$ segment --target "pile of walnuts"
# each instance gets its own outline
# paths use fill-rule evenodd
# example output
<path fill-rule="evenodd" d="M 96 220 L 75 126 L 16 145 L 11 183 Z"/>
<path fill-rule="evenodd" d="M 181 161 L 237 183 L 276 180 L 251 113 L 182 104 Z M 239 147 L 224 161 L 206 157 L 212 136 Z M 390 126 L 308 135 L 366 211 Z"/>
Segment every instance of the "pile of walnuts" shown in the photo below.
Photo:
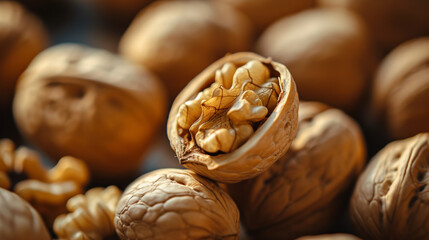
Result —
<path fill-rule="evenodd" d="M 54 0 L 27 1 L 0 1 L 0 208 L 0 239 L 261 239 L 428 239 L 429 222 L 429 2 L 401 0 L 266 0 L 182 0 L 66 1 L 56 4 Z M 85 44 L 64 42 L 59 29 L 84 39 Z M 80 31 L 56 18 L 76 14 Z"/>

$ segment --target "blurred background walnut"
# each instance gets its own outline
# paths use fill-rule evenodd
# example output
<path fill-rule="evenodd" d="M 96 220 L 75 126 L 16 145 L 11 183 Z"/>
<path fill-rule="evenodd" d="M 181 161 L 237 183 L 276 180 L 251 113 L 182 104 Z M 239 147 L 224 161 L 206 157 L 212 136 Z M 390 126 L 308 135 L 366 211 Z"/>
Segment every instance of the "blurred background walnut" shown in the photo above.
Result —
<path fill-rule="evenodd" d="M 285 16 L 290 15 L 312 7 L 316 4 L 314 0 L 268 0 L 260 1 L 262 0 L 216 0 L 230 5 L 247 15 L 254 25 L 257 30 L 261 31 L 276 20 Z"/>
<path fill-rule="evenodd" d="M 293 239 L 305 235 L 326 233 L 330 231 L 332 227 L 338 226 L 341 221 L 340 217 L 346 208 L 348 200 L 348 193 L 363 168 L 365 161 L 365 146 L 359 126 L 350 118 L 342 112 L 319 103 L 300 103 L 298 132 L 288 152 L 269 169 L 253 179 L 247 180 L 234 185 L 227 185 L 228 191 L 239 207 L 242 221 L 250 236 L 256 239 Z"/>
<path fill-rule="evenodd" d="M 374 81 L 372 101 L 373 113 L 378 119 L 380 123 L 386 127 L 389 135 L 394 138 L 407 138 L 421 132 L 429 131 L 429 37 L 426 37 L 406 42 L 393 50 L 383 61 L 379 67 Z"/>
<path fill-rule="evenodd" d="M 47 34 L 42 23 L 37 17 L 26 11 L 26 9 L 17 2 L 5 1 L 0 1 L 0 106 L 7 105 L 12 102 L 12 97 L 14 92 L 15 86 L 20 74 L 24 71 L 33 58 L 47 46 Z"/>
<path fill-rule="evenodd" d="M 248 50 L 250 46 L 252 26 L 246 17 L 232 8 L 217 1 L 159 1 L 153 3 L 141 11 L 133 21 L 121 39 L 118 51 L 126 58 L 147 67 L 154 72 L 163 80 L 169 91 L 170 97 L 172 100 L 190 80 L 211 63 L 229 52 Z"/>
<path fill-rule="evenodd" d="M 21 133 L 29 140 L 55 160 L 60 156 L 69 155 L 78 157 L 86 162 L 94 176 L 99 179 L 118 179 L 131 175 L 137 171 L 143 154 L 152 142 L 165 114 L 165 93 L 157 78 L 148 71 L 106 51 L 72 44 L 65 44 L 49 48 L 37 57 L 21 77 L 14 102 L 14 116 Z"/>
<path fill-rule="evenodd" d="M 359 104 L 362 96 L 365 91 L 366 84 L 372 67 L 372 54 L 371 44 L 364 23 L 354 14 L 348 11 L 324 9 L 313 9 L 283 18 L 269 26 L 262 34 L 256 44 L 256 51 L 264 56 L 271 57 L 275 60 L 287 66 L 293 75 L 297 85 L 300 99 L 305 100 L 320 101 L 341 109 L 350 111 L 355 109 Z"/>
<path fill-rule="evenodd" d="M 175 151 L 181 165 L 213 180 L 225 183 L 234 183 L 254 177 L 267 169 L 287 151 L 295 135 L 297 129 L 299 100 L 296 87 L 292 77 L 284 65 L 253 53 L 244 52 L 228 55 L 218 60 L 208 67 L 185 87 L 175 100 L 170 111 L 167 127 L 167 132 L 171 147 Z"/>
<path fill-rule="evenodd" d="M 174 169 L 161 169 L 146 174 L 131 183 L 124 192 L 117 206 L 115 220 L 116 231 L 121 239 L 239 239 L 240 232 L 239 221 L 239 212 L 233 200 L 215 183 L 188 170 Z"/>
<path fill-rule="evenodd" d="M 61 215 L 56 218 L 54 224 L 54 230 L 58 238 L 63 239 L 89 239 L 96 240 L 111 236 L 115 234 L 114 222 L 113 221 L 117 204 L 122 192 L 116 186 L 110 186 L 104 189 L 102 188 L 94 188 L 89 190 L 83 195 L 77 195 L 67 201 L 67 209 L 70 213 Z"/>
<path fill-rule="evenodd" d="M 423 0 L 376 0 L 318 0 L 320 6 L 340 7 L 348 9 L 353 11 L 361 16 L 370 30 L 371 36 L 375 41 L 382 52 L 386 52 L 403 42 L 417 37 L 424 36 L 429 34 L 429 13 L 429 1 Z"/>
<path fill-rule="evenodd" d="M 357 233 L 365 239 L 408 239 L 412 240 L 423 239 L 427 239 L 429 231 L 429 223 L 428 219 L 429 213 L 429 190 L 428 186 L 429 180 L 429 133 L 422 133 L 411 138 L 390 143 L 384 148 L 374 157 L 357 182 L 351 202 L 350 209 L 350 215 Z"/>
<path fill-rule="evenodd" d="M 361 240 L 361 239 L 357 237 L 350 234 L 343 234 L 337 233 L 339 234 L 331 234 L 317 235 L 301 237 L 296 240 Z"/>
<path fill-rule="evenodd" d="M 30 239 L 47 240 L 51 239 L 48 231 L 43 221 L 35 209 L 13 192 L 0 188 L 0 204 L 1 208 L 0 215 L 0 238 L 3 240 L 25 240 Z"/>

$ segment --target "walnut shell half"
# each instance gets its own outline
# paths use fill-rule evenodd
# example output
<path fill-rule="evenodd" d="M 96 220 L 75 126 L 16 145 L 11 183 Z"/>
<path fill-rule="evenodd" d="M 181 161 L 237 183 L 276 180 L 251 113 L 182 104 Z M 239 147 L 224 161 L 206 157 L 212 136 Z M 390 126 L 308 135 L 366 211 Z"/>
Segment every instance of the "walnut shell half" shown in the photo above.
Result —
<path fill-rule="evenodd" d="M 176 153 L 182 165 L 202 175 L 217 181 L 227 183 L 232 183 L 251 178 L 266 170 L 287 151 L 296 133 L 298 114 L 298 96 L 292 76 L 284 65 L 252 53 L 239 53 L 226 56 L 214 63 L 191 81 L 175 100 L 169 114 L 167 130 L 171 146 Z"/>
<path fill-rule="evenodd" d="M 240 228 L 239 223 L 239 212 L 233 200 L 215 183 L 188 170 L 176 169 L 160 169 L 144 175 L 130 184 L 124 192 L 116 208 L 115 223 L 116 230 L 121 239 L 226 239 L 239 239 Z"/>
<path fill-rule="evenodd" d="M 239 207 L 242 221 L 248 232 L 255 239 L 293 239 L 305 235 L 326 233 L 336 224 L 338 224 L 339 217 L 346 208 L 348 200 L 347 196 L 364 165 L 365 159 L 365 146 L 362 134 L 357 124 L 349 117 L 339 110 L 330 108 L 323 104 L 310 102 L 300 104 L 298 133 L 288 152 L 269 169 L 257 177 L 235 184 L 227 186 L 229 192 Z"/>
<path fill-rule="evenodd" d="M 427 186 L 429 182 L 429 133 L 422 133 L 411 138 L 390 143 L 384 148 L 373 158 L 368 166 L 360 177 L 355 188 L 351 202 L 350 209 L 350 216 L 358 234 L 366 239 L 406 239 L 410 240 L 419 239 L 427 239 L 429 232 L 429 187 Z"/>

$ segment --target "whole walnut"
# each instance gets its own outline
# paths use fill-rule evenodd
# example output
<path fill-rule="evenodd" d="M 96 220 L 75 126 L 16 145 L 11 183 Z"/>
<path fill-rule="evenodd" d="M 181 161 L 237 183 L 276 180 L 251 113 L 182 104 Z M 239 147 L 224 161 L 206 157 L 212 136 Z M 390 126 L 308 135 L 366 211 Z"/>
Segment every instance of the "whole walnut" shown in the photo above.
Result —
<path fill-rule="evenodd" d="M 270 57 L 288 67 L 297 83 L 300 99 L 324 102 L 332 106 L 351 111 L 357 107 L 365 90 L 367 79 L 372 69 L 372 47 L 364 23 L 355 15 L 349 11 L 326 9 L 313 9 L 283 18 L 274 23 L 263 32 L 256 44 L 257 52 L 265 56 Z"/>
<path fill-rule="evenodd" d="M 231 185 L 227 185 L 228 192 L 235 201 L 240 211 L 242 221 L 250 236 L 255 239 L 294 239 L 301 236 L 325 233 L 331 230 L 340 223 L 342 214 L 346 208 L 349 191 L 363 168 L 365 161 L 365 146 L 359 126 L 349 117 L 339 110 L 330 108 L 320 103 L 309 102 L 300 104 L 298 133 L 288 152 L 267 170 L 255 178 Z"/>
<path fill-rule="evenodd" d="M 35 16 L 30 13 L 22 6 L 18 2 L 1 1 L 0 4 L 0 105 L 6 105 L 12 102 L 13 95 L 16 81 L 18 80 L 19 76 L 26 68 L 33 58 L 47 46 L 47 34 L 41 21 Z"/>
<path fill-rule="evenodd" d="M 25 240 L 30 239 L 47 240 L 51 239 L 48 231 L 43 221 L 35 209 L 29 204 L 14 193 L 0 187 L 0 204 L 1 208 L 0 215 L 0 239 L 5 240 Z"/>
<path fill-rule="evenodd" d="M 215 183 L 188 170 L 174 169 L 161 169 L 146 174 L 131 183 L 124 192 L 116 208 L 115 223 L 116 231 L 121 239 L 220 239 L 239 239 L 240 228 L 239 223 L 239 212 L 233 200 Z"/>
<path fill-rule="evenodd" d="M 157 78 L 148 71 L 106 51 L 73 44 L 64 44 L 49 48 L 38 56 L 20 78 L 14 101 L 14 114 L 16 122 L 22 134 L 29 140 L 54 159 L 67 155 L 75 156 L 85 161 L 96 178 L 110 179 L 123 177 L 136 172 L 143 154 L 151 143 L 164 116 L 165 106 L 165 98 L 164 91 Z"/>
<path fill-rule="evenodd" d="M 147 67 L 158 75 L 168 88 L 172 100 L 189 81 L 210 64 L 227 53 L 248 50 L 251 39 L 251 26 L 249 20 L 243 15 L 229 6 L 213 1 L 160 1 L 152 4 L 142 10 L 133 21 L 121 39 L 119 46 L 119 52 L 126 58 Z"/>
<path fill-rule="evenodd" d="M 378 120 L 386 126 L 389 135 L 394 138 L 405 138 L 410 137 L 420 132 L 429 131 L 429 50 L 429 37 L 426 37 L 406 42 L 394 49 L 382 62 L 377 72 L 373 85 L 373 95 L 372 102 L 373 112 Z"/>
<path fill-rule="evenodd" d="M 379 152 L 371 161 L 357 182 L 350 205 L 350 216 L 357 233 L 365 239 L 407 239 L 411 240 L 424 239 L 428 239 L 429 227 L 429 198 L 428 191 L 429 176 L 428 172 L 429 166 L 429 133 L 422 133 L 411 138 L 390 143 Z"/>
<path fill-rule="evenodd" d="M 223 2 L 232 6 L 247 15 L 252 22 L 259 31 L 261 31 L 267 27 L 270 24 L 282 17 L 293 14 L 306 9 L 313 7 L 315 4 L 315 0 L 298 0 L 300 1 L 292 0 L 263 0 L 265 1 L 257 0 L 221 0 L 218 2 Z"/>
<path fill-rule="evenodd" d="M 167 128 L 167 132 L 170 144 L 182 165 L 200 174 L 213 180 L 225 183 L 234 183 L 254 177 L 267 169 L 287 151 L 296 133 L 298 118 L 298 96 L 295 84 L 291 75 L 285 66 L 256 54 L 243 52 L 229 55 L 215 62 L 191 81 L 175 100 L 170 111 Z"/>
<path fill-rule="evenodd" d="M 370 32 L 381 51 L 388 51 L 405 41 L 418 37 L 424 36 L 429 34 L 429 13 L 429 1 L 423 0 L 376 0 L 318 0 L 318 4 L 322 6 L 337 7 L 345 8 L 354 11 L 362 17 L 368 27 Z"/>

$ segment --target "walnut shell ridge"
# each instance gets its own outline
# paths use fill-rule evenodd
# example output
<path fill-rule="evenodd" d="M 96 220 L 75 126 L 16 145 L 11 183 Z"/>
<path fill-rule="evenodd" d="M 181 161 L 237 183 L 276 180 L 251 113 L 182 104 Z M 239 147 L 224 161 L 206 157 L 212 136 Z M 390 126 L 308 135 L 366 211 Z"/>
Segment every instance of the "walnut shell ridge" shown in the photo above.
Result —
<path fill-rule="evenodd" d="M 350 205 L 350 216 L 357 233 L 365 239 L 411 239 L 427 239 L 429 232 L 429 189 L 427 186 L 429 182 L 429 133 L 422 133 L 410 138 L 399 141 L 392 142 L 382 149 L 371 161 L 357 182 Z"/>
<path fill-rule="evenodd" d="M 240 228 L 239 223 L 239 213 L 235 204 L 228 194 L 224 191 L 214 182 L 200 176 L 189 170 L 175 169 L 159 169 L 142 176 L 129 185 L 123 194 L 116 209 L 115 222 L 116 231 L 121 239 L 239 239 Z"/>
<path fill-rule="evenodd" d="M 208 67 L 188 84 L 176 98 L 171 108 L 168 119 L 167 132 L 170 143 L 180 162 L 183 166 L 192 170 L 199 174 L 214 180 L 225 183 L 232 183 L 237 182 L 254 177 L 267 169 L 284 154 L 286 153 L 296 133 L 297 128 L 299 99 L 295 84 L 291 75 L 286 67 L 281 64 L 253 53 L 242 52 L 225 56 Z M 269 68 L 272 74 L 278 77 L 281 91 L 277 101 L 277 105 L 268 118 L 261 124 L 250 138 L 241 146 L 234 151 L 229 153 L 213 155 L 209 155 L 197 147 L 190 148 L 182 137 L 178 135 L 177 116 L 179 108 L 183 103 L 195 97 L 195 95 L 214 81 L 215 70 L 219 69 L 226 63 L 230 62 L 238 66 L 241 66 L 252 60 L 257 60 L 261 62 Z"/>

